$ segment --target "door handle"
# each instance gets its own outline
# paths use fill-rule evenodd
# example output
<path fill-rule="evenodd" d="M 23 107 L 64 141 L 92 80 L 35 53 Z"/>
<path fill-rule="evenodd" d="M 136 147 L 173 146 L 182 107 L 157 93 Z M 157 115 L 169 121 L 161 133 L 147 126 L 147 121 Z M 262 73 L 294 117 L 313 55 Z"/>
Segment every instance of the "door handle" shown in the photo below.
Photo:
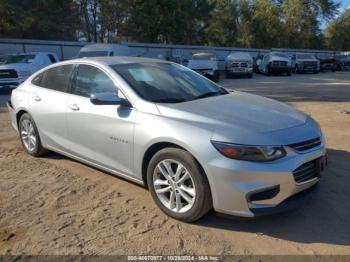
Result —
<path fill-rule="evenodd" d="M 34 101 L 41 101 L 41 98 L 38 96 L 36 95 L 32 97 Z"/>
<path fill-rule="evenodd" d="M 69 105 L 69 108 L 74 111 L 78 111 L 80 109 L 78 105 L 77 104 L 76 104 Z"/>

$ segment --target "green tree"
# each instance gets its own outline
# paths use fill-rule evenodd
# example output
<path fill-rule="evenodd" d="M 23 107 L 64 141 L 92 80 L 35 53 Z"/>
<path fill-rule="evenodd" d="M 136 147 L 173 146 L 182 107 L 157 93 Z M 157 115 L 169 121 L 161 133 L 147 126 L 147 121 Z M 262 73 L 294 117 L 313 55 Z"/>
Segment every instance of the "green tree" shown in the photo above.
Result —
<path fill-rule="evenodd" d="M 76 6 L 73 0 L 0 0 L 0 37 L 28 38 L 32 39 L 63 40 L 76 40 L 77 18 Z"/>
<path fill-rule="evenodd" d="M 208 1 L 211 6 L 211 10 L 208 15 L 207 25 L 205 29 L 205 38 L 206 42 L 210 45 L 231 46 L 236 44 L 237 34 L 238 5 L 236 1 L 226 0 L 210 0 Z"/>
<path fill-rule="evenodd" d="M 279 6 L 272 0 L 256 0 L 252 5 L 252 22 L 251 26 L 252 30 L 252 33 L 254 37 L 253 41 L 252 46 L 258 48 L 270 48 L 275 47 L 275 48 L 283 46 L 283 35 L 282 33 L 284 29 L 282 22 L 281 24 L 280 10 Z"/>
<path fill-rule="evenodd" d="M 350 49 L 350 9 L 348 9 L 342 14 L 340 16 L 329 23 L 325 31 L 325 34 L 326 44 L 328 48 L 336 50 L 344 50 L 349 51 Z"/>
<path fill-rule="evenodd" d="M 281 5 L 281 11 L 282 21 L 284 25 L 284 38 L 284 46 L 294 48 L 317 48 L 322 47 L 322 38 L 319 19 L 328 19 L 332 17 L 336 14 L 339 4 L 337 4 L 333 1 L 329 0 L 284 0 Z"/>
<path fill-rule="evenodd" d="M 193 43 L 196 39 L 195 35 L 196 7 L 197 1 L 185 0 L 136 0 L 132 7 L 129 30 L 133 39 L 139 41 L 145 42 L 168 43 L 175 43 L 182 44 Z"/>

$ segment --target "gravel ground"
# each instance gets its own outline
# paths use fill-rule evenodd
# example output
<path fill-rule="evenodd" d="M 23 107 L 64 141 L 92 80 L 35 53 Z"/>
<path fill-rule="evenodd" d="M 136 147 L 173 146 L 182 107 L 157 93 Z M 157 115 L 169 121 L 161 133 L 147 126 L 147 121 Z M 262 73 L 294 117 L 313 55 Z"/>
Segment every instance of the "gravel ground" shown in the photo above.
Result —
<path fill-rule="evenodd" d="M 134 184 L 53 153 L 41 158 L 33 158 L 24 153 L 17 135 L 10 126 L 9 118 L 6 112 L 0 113 L 0 254 L 48 254 L 52 255 L 83 254 L 210 254 L 214 255 L 237 254 L 350 254 L 350 163 L 350 71 L 315 75 L 304 75 L 267 77 L 258 75 L 251 79 L 222 79 L 221 84 L 228 88 L 260 94 L 286 102 L 314 117 L 320 124 L 327 138 L 327 144 L 329 151 L 329 167 L 324 173 L 319 190 L 297 210 L 288 213 L 255 219 L 230 218 L 219 216 L 212 212 L 199 221 L 193 224 L 182 223 L 167 217 L 155 206 L 147 190 Z M 6 96 L 0 96 L 0 101 L 7 101 Z"/>

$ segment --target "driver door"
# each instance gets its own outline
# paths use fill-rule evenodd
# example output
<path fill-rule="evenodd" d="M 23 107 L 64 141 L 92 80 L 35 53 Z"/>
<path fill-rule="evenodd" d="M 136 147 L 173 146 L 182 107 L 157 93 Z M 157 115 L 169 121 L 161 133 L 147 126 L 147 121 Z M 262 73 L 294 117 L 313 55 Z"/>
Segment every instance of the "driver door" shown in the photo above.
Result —
<path fill-rule="evenodd" d="M 134 122 L 136 112 L 133 108 L 120 105 L 95 105 L 90 102 L 90 94 L 110 92 L 118 93 L 118 89 L 111 78 L 103 70 L 91 65 L 79 64 L 73 78 L 69 97 L 67 103 L 67 124 L 68 136 L 70 143 L 70 153 L 91 162 L 125 174 L 132 175 L 132 157 Z"/>

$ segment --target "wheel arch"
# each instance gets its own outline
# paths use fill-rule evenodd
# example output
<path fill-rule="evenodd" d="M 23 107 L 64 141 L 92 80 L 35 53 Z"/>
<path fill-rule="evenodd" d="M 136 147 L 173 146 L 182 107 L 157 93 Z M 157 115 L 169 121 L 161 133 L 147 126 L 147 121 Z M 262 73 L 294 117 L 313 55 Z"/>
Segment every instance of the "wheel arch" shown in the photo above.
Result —
<path fill-rule="evenodd" d="M 148 188 L 147 179 L 147 170 L 149 162 L 156 153 L 165 148 L 178 148 L 183 150 L 189 153 L 194 159 L 202 170 L 209 182 L 209 180 L 203 167 L 194 154 L 184 147 L 172 142 L 156 142 L 148 147 L 143 156 L 142 161 L 142 165 L 141 169 L 142 175 L 142 179 L 146 188 Z"/>
<path fill-rule="evenodd" d="M 16 114 L 16 123 L 17 127 L 19 127 L 19 123 L 20 119 L 23 114 L 27 113 L 29 112 L 23 109 L 20 109 Z"/>

